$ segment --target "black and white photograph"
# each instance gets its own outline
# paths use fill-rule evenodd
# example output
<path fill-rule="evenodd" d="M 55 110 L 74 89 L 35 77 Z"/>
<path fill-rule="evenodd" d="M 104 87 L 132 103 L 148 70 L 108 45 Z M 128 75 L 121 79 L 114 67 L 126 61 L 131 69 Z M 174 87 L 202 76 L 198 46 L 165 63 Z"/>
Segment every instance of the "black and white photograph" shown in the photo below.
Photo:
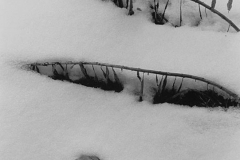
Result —
<path fill-rule="evenodd" d="M 0 160 L 240 160 L 240 0 L 0 0 Z"/>

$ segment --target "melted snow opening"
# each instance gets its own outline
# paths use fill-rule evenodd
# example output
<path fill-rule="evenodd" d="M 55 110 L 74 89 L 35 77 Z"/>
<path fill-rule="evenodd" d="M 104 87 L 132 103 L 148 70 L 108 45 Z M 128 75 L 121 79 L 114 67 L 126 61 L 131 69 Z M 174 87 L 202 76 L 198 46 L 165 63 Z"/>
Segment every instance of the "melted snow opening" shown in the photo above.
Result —
<path fill-rule="evenodd" d="M 158 71 L 130 67 L 103 63 L 93 62 L 54 62 L 50 63 L 33 63 L 28 65 L 29 69 L 56 80 L 65 81 L 90 87 L 99 88 L 106 91 L 122 92 L 123 90 L 138 97 L 138 101 L 148 100 L 154 104 L 165 103 L 169 103 L 182 105 L 186 105 L 191 107 L 195 106 L 204 107 L 220 107 L 228 108 L 231 106 L 239 106 L 239 100 L 238 96 L 222 86 L 204 78 L 191 75 Z"/>

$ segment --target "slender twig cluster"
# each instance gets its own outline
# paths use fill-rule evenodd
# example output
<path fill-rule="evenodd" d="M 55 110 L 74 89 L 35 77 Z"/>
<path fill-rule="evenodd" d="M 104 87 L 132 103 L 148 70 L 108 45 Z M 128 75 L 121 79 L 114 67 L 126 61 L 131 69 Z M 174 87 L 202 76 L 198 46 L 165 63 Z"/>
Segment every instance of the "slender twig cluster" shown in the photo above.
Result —
<path fill-rule="evenodd" d="M 220 12 L 215 9 L 216 1 L 217 0 L 212 0 L 212 2 L 211 6 L 210 6 L 203 2 L 199 0 L 190 0 L 204 7 L 206 8 L 204 9 L 207 9 L 216 14 L 222 18 L 224 20 L 238 32 L 240 31 L 240 30 L 237 26 L 236 24 L 235 24 L 228 18 Z M 228 9 L 229 10 L 231 9 L 232 3 L 229 3 L 229 2 L 233 2 L 231 0 L 228 2 Z"/>
<path fill-rule="evenodd" d="M 228 18 L 220 12 L 219 11 L 215 9 L 216 3 L 217 2 L 216 0 L 212 0 L 211 6 L 205 3 L 200 0 L 189 0 L 191 1 L 198 4 L 199 15 L 202 20 L 203 18 L 202 14 L 200 5 L 201 6 L 205 8 L 205 14 L 207 17 L 207 9 L 211 11 L 212 13 L 216 14 L 229 24 L 228 30 L 226 31 L 229 31 L 230 26 L 234 28 L 238 33 L 240 30 L 236 24 L 235 24 Z M 159 10 L 160 4 L 160 0 L 152 0 L 154 1 L 150 3 L 150 5 L 153 22 L 158 25 L 162 25 L 168 22 L 168 20 L 165 15 L 166 10 L 169 4 L 170 0 L 167 0 L 164 9 L 162 13 Z M 132 15 L 134 14 L 133 5 L 133 0 L 112 0 L 118 7 L 123 8 L 127 8 L 128 10 L 128 15 Z M 183 19 L 182 12 L 183 12 L 182 9 L 184 1 L 183 0 L 179 0 L 180 2 L 179 22 L 179 26 L 181 26 L 182 24 Z M 232 7 L 233 0 L 228 0 L 227 7 L 228 11 L 230 11 Z M 178 26 L 173 24 L 174 27 Z"/>

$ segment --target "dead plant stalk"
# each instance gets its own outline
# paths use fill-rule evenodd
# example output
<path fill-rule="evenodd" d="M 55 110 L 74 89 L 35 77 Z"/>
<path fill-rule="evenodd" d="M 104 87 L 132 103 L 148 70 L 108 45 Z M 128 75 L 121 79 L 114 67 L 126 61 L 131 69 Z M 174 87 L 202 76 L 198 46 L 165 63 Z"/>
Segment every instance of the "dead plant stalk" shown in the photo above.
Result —
<path fill-rule="evenodd" d="M 62 65 L 66 64 L 71 65 L 80 65 L 81 70 L 82 70 L 86 77 L 88 75 L 83 65 L 96 65 L 101 67 L 102 66 L 113 68 L 117 68 L 123 70 L 123 69 L 133 71 L 145 73 L 149 73 L 154 74 L 167 76 L 178 77 L 187 78 L 204 82 L 217 88 L 225 92 L 234 99 L 240 101 L 240 98 L 236 94 L 224 87 L 214 82 L 201 77 L 196 76 L 187 74 L 175 73 L 166 72 L 160 71 L 151 70 L 138 68 L 131 67 L 120 65 L 115 65 L 106 63 L 92 62 L 65 62 L 60 64 L 62 64 Z M 53 66 L 60 62 L 52 62 L 50 63 L 41 63 L 29 64 L 29 66 L 34 66 L 32 65 L 39 66 L 46 66 L 51 65 Z"/>

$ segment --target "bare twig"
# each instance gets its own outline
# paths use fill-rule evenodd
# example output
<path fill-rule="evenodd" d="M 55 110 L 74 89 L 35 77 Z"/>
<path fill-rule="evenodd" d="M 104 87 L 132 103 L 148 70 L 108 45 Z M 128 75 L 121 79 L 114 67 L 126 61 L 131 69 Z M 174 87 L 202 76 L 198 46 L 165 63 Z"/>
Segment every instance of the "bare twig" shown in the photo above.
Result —
<path fill-rule="evenodd" d="M 172 92 L 175 88 L 176 77 L 175 77 L 172 87 Z"/>
<path fill-rule="evenodd" d="M 201 5 L 208 9 L 212 12 L 216 14 L 226 21 L 227 22 L 238 32 L 240 31 L 240 29 L 229 19 L 221 13 L 215 9 L 213 8 L 215 7 L 212 7 L 199 0 L 190 0 Z"/>
<path fill-rule="evenodd" d="M 142 78 L 139 77 L 139 79 L 141 83 L 141 87 L 140 94 L 139 101 L 143 101 L 143 97 L 144 85 L 144 72 Z M 139 75 L 138 74 L 138 76 L 139 76 Z"/>
<path fill-rule="evenodd" d="M 166 75 L 163 82 L 162 89 L 164 91 L 166 87 L 167 83 L 167 75 Z"/>
<path fill-rule="evenodd" d="M 164 19 L 165 14 L 169 1 L 170 0 L 168 0 L 165 6 L 164 11 L 162 15 L 162 19 Z"/>
<path fill-rule="evenodd" d="M 156 73 L 156 83 L 158 87 L 158 77 Z"/>
<path fill-rule="evenodd" d="M 84 67 L 83 63 L 79 62 L 81 63 L 78 63 L 82 72 L 86 78 L 89 78 L 89 74 L 88 76 L 86 69 Z"/>
<path fill-rule="evenodd" d="M 92 68 L 94 72 L 94 77 L 97 82 L 98 80 L 98 78 L 96 73 L 95 70 L 94 66 L 92 64 Z"/>
<path fill-rule="evenodd" d="M 177 92 L 178 94 L 180 92 L 183 82 L 184 77 L 182 77 L 182 80 Z"/>
<path fill-rule="evenodd" d="M 227 31 L 228 32 L 229 32 L 230 26 L 229 24 Z"/>
<path fill-rule="evenodd" d="M 180 27 L 182 23 L 182 0 L 180 0 Z"/>
<path fill-rule="evenodd" d="M 199 5 L 199 11 L 200 17 L 202 20 L 202 16 L 200 4 Z"/>
<path fill-rule="evenodd" d="M 113 66 L 112 69 L 114 76 L 115 82 L 119 83 L 120 85 L 120 81 L 119 78 L 116 73 L 114 69 L 113 70 Z"/>
<path fill-rule="evenodd" d="M 163 74 L 160 82 L 158 86 L 158 92 L 160 93 L 161 92 L 161 88 L 164 75 Z"/>

